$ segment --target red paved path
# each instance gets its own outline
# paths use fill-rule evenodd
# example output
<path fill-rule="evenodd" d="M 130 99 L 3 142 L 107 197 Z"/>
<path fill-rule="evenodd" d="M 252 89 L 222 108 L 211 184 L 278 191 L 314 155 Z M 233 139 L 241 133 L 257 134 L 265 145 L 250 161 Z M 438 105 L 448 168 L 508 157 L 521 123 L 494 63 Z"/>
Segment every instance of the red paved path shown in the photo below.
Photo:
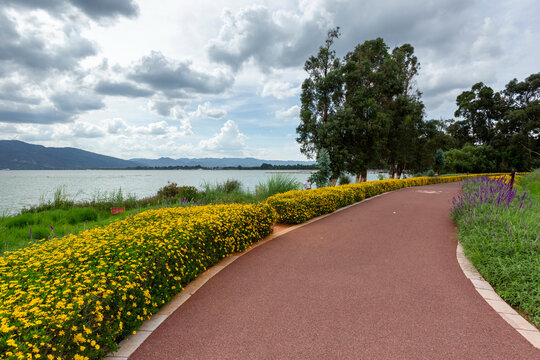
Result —
<path fill-rule="evenodd" d="M 449 199 L 459 191 L 459 184 L 454 183 L 404 189 L 364 202 L 288 233 L 242 256 L 210 280 L 159 327 L 132 356 L 130 360 L 169 359 L 507 359 L 540 359 L 540 353 L 500 317 L 477 293 L 457 264 L 455 228 L 449 217 Z"/>

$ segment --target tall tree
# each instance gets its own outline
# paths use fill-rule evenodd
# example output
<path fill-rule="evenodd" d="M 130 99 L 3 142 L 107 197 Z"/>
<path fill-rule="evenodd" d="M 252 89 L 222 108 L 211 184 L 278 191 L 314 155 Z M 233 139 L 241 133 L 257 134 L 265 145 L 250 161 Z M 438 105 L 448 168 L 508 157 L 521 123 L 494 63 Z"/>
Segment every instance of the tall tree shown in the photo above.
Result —
<path fill-rule="evenodd" d="M 337 131 L 334 123 L 336 114 L 343 103 L 343 97 L 341 67 L 340 59 L 336 57 L 335 52 L 332 48 L 335 39 L 339 37 L 339 27 L 329 31 L 325 45 L 320 47 L 317 56 L 311 56 L 306 62 L 304 68 L 308 75 L 302 85 L 301 102 L 301 122 L 297 129 L 298 136 L 296 140 L 300 143 L 300 151 L 310 159 L 324 148 L 328 151 L 332 167 L 332 178 L 337 179 L 339 173 L 343 170 L 341 148 L 338 143 L 330 141 L 327 135 L 329 131 Z"/>
<path fill-rule="evenodd" d="M 391 122 L 388 107 L 396 87 L 396 69 L 388 51 L 388 47 L 380 37 L 376 39 L 364 42 L 346 55 L 343 69 L 345 88 L 345 102 L 341 119 L 348 124 L 342 128 L 347 129 L 346 137 L 350 154 L 349 159 L 346 165 L 346 170 L 356 175 L 356 181 L 367 179 L 367 171 L 370 166 L 376 166 L 381 164 L 385 147 L 385 142 Z"/>
<path fill-rule="evenodd" d="M 516 78 L 509 82 L 503 92 L 504 96 L 502 100 L 506 108 L 506 113 L 502 120 L 497 124 L 497 134 L 495 146 L 505 150 L 501 152 L 501 160 L 502 164 L 512 168 L 523 169 L 531 169 L 540 166 L 540 73 L 532 74 L 523 81 L 519 83 Z"/>
<path fill-rule="evenodd" d="M 405 44 L 401 46 L 393 49 L 392 58 L 395 64 L 396 74 L 396 93 L 389 104 L 392 120 L 392 124 L 388 135 L 386 149 L 387 150 L 386 159 L 389 169 L 390 176 L 393 178 L 395 173 L 399 179 L 404 170 L 408 167 L 413 165 L 417 153 L 421 144 L 417 141 L 423 124 L 423 115 L 424 106 L 420 99 L 422 94 L 415 87 L 415 78 L 418 73 L 420 67 L 417 58 L 414 54 L 414 48 L 409 44 Z"/>
<path fill-rule="evenodd" d="M 494 90 L 480 82 L 473 85 L 470 91 L 465 91 L 457 96 L 456 103 L 458 107 L 455 113 L 455 117 L 461 117 L 465 119 L 464 125 L 469 129 L 471 137 L 475 144 L 481 145 L 483 144 L 487 145 L 491 144 L 495 135 L 495 125 L 503 117 L 505 109 L 500 93 L 492 91 Z"/>

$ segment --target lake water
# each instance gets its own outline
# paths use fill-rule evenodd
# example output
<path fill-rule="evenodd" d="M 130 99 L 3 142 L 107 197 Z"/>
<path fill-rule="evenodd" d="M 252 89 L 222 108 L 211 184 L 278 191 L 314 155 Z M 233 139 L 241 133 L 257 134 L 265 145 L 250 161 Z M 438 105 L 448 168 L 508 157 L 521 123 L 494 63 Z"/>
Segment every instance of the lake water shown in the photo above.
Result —
<path fill-rule="evenodd" d="M 289 174 L 304 183 L 310 175 L 311 171 L 277 171 L 255 170 L 16 170 L 1 170 L 0 175 L 0 215 L 15 214 L 23 208 L 38 204 L 42 201 L 52 200 L 54 193 L 58 187 L 64 187 L 69 199 L 79 201 L 91 199 L 99 194 L 110 193 L 121 188 L 124 195 L 132 194 L 139 198 L 155 195 L 158 189 L 172 182 L 181 185 L 193 186 L 200 188 L 206 183 L 214 184 L 223 182 L 229 179 L 239 180 L 245 189 L 252 191 L 260 182 L 264 182 L 274 174 L 279 173 Z M 378 174 L 369 172 L 367 180 L 376 180 Z"/>

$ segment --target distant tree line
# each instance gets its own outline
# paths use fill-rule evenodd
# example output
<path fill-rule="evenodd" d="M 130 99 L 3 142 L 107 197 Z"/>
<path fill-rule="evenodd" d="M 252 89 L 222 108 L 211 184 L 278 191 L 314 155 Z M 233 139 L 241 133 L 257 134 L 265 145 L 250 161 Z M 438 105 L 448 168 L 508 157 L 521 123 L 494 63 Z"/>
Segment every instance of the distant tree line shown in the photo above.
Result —
<path fill-rule="evenodd" d="M 365 180 L 368 168 L 387 168 L 391 177 L 400 177 L 404 172 L 417 173 L 432 169 L 449 172 L 486 171 L 508 171 L 512 168 L 527 170 L 540 165 L 540 142 L 539 105 L 540 74 L 533 74 L 521 83 L 513 79 L 503 91 L 498 93 L 481 83 L 474 85 L 471 91 L 463 92 L 457 99 L 458 109 L 455 114 L 460 120 L 425 120 L 421 92 L 417 89 L 415 80 L 421 67 L 410 43 L 390 49 L 381 38 L 360 43 L 341 60 L 331 47 L 340 34 L 337 28 L 328 32 L 328 38 L 317 54 L 307 59 L 304 68 L 308 75 L 302 85 L 300 124 L 297 128 L 297 137 L 302 153 L 313 159 L 323 149 L 329 153 L 332 185 L 342 172 L 356 175 L 356 181 Z"/>
<path fill-rule="evenodd" d="M 268 163 L 264 163 L 259 166 L 240 166 L 212 167 L 204 167 L 200 165 L 190 166 L 160 166 L 154 167 L 140 166 L 125 168 L 110 168 L 110 170 L 177 170 L 200 170 L 198 169 L 207 170 L 313 170 L 317 169 L 317 164 L 309 165 L 300 164 L 290 165 L 273 165 Z"/>

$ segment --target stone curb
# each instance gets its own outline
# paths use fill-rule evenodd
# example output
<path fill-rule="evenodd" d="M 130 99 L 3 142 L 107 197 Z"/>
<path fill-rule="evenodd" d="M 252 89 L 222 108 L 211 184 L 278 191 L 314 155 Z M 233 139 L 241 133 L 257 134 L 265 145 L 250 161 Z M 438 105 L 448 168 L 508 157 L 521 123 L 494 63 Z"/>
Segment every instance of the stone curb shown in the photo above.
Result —
<path fill-rule="evenodd" d="M 105 356 L 106 360 L 127 360 L 137 349 L 152 333 L 165 320 L 184 303 L 210 279 L 241 256 L 262 245 L 282 235 L 316 221 L 320 220 L 337 212 L 345 210 L 355 205 L 402 189 L 398 189 L 393 191 L 387 192 L 373 196 L 356 203 L 343 207 L 331 213 L 323 215 L 309 220 L 301 224 L 293 225 L 272 234 L 255 243 L 249 248 L 241 253 L 233 254 L 223 259 L 208 269 L 191 282 L 168 303 L 149 319 L 144 321 L 135 334 L 130 335 L 120 342 L 118 350 Z"/>
<path fill-rule="evenodd" d="M 465 255 L 461 243 L 457 243 L 456 254 L 458 262 L 464 274 L 471 282 L 477 291 L 484 299 L 503 319 L 526 339 L 536 348 L 540 350 L 540 331 L 520 315 L 497 294 L 489 283 L 483 279 L 476 269 Z"/>

